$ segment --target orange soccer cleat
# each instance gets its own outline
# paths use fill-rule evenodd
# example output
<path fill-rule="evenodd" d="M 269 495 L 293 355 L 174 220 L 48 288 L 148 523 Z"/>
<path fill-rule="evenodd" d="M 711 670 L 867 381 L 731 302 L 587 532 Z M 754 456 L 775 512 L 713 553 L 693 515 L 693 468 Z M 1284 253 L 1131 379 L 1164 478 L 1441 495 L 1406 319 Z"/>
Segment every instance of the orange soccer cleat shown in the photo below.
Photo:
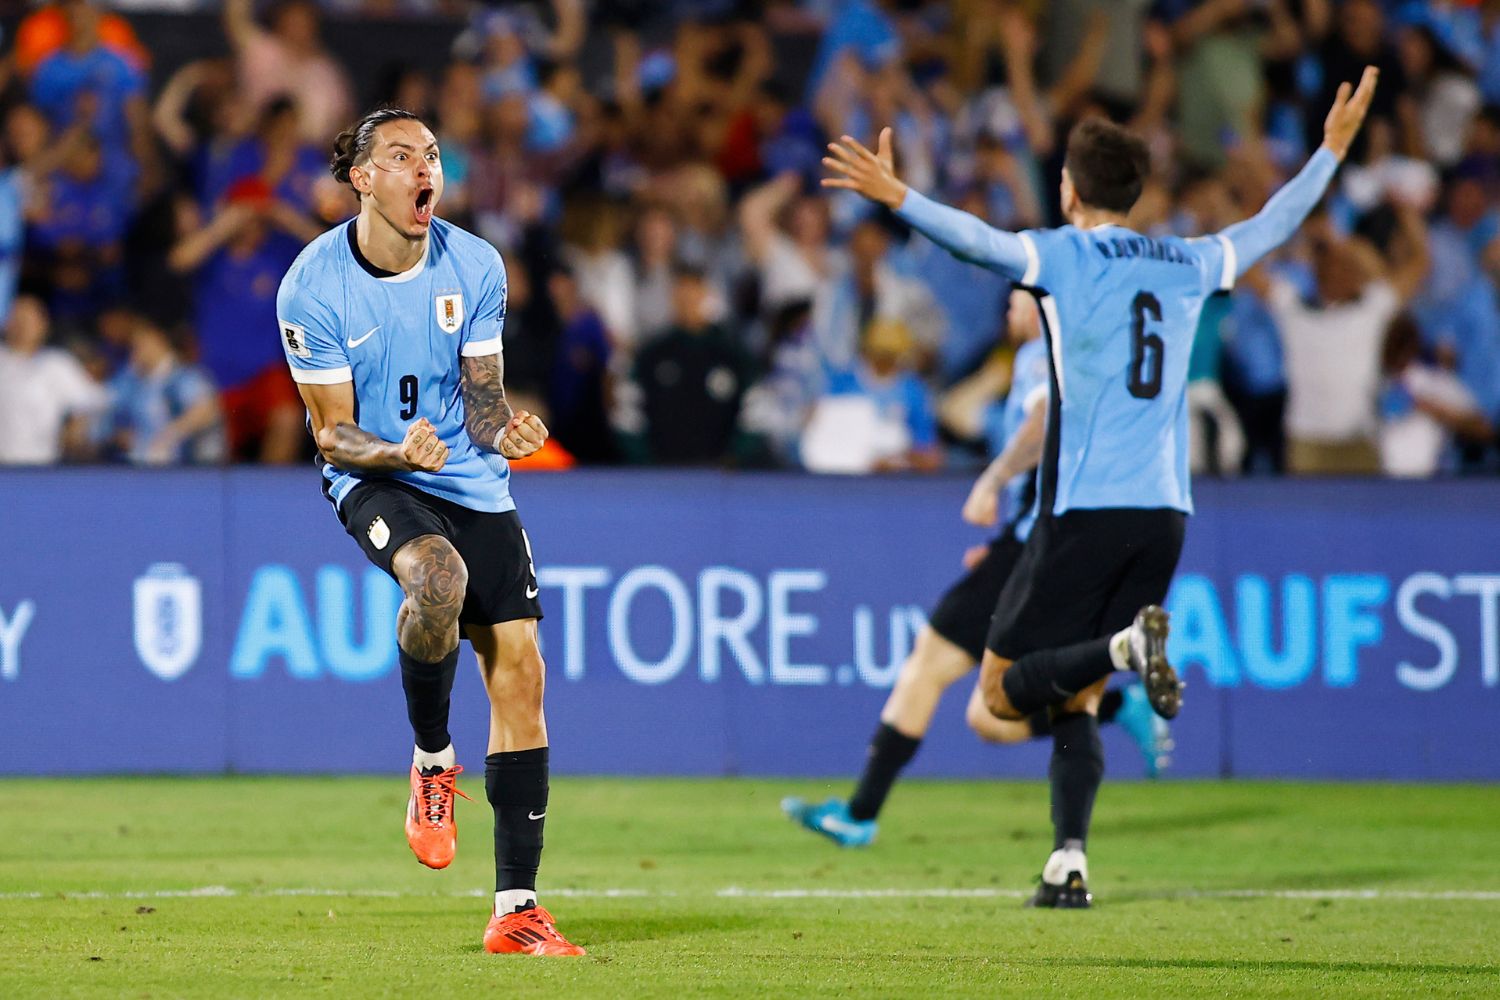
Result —
<path fill-rule="evenodd" d="M 556 928 L 554 918 L 544 907 L 536 907 L 505 915 L 492 915 L 484 934 L 484 946 L 486 951 L 493 954 L 513 953 L 546 956 L 582 956 L 586 954 L 584 949 L 566 940 Z"/>
<path fill-rule="evenodd" d="M 414 764 L 410 773 L 411 790 L 405 826 L 409 846 L 421 864 L 434 869 L 443 869 L 451 863 L 456 850 L 456 825 L 454 815 L 454 795 L 470 798 L 455 787 L 456 778 L 464 769 L 460 766 L 423 773 Z"/>

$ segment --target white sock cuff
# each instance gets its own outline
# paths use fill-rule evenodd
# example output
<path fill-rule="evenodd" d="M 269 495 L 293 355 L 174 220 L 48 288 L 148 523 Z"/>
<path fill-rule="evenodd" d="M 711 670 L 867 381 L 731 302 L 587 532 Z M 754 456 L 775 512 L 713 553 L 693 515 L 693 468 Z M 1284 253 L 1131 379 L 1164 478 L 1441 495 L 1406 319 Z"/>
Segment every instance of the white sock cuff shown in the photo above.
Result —
<path fill-rule="evenodd" d="M 537 895 L 535 890 L 524 889 L 496 890 L 495 897 L 495 915 L 504 915 L 515 912 L 518 908 L 536 904 Z"/>
<path fill-rule="evenodd" d="M 437 767 L 450 770 L 456 764 L 456 751 L 451 743 L 439 752 L 431 753 L 424 751 L 419 747 L 414 746 L 413 757 L 413 765 L 421 770 Z"/>

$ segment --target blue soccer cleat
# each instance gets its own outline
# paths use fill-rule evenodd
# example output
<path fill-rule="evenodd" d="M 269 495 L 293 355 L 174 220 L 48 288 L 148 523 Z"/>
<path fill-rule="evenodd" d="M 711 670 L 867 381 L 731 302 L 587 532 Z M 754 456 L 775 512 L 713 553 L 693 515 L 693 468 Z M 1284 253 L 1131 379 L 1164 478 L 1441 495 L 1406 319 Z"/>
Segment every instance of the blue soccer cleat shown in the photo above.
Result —
<path fill-rule="evenodd" d="M 1152 709 L 1148 696 L 1142 684 L 1131 684 L 1122 690 L 1123 701 L 1114 719 L 1126 732 L 1139 749 L 1144 759 L 1146 775 L 1151 778 L 1157 778 L 1161 771 L 1170 765 L 1170 752 L 1173 747 L 1169 724 Z"/>
<path fill-rule="evenodd" d="M 781 807 L 788 817 L 810 831 L 823 835 L 843 847 L 862 847 L 871 844 L 876 836 L 878 824 L 873 820 L 857 820 L 849 815 L 847 802 L 839 799 L 830 799 L 820 804 L 814 804 L 797 797 L 789 797 L 782 800 Z"/>

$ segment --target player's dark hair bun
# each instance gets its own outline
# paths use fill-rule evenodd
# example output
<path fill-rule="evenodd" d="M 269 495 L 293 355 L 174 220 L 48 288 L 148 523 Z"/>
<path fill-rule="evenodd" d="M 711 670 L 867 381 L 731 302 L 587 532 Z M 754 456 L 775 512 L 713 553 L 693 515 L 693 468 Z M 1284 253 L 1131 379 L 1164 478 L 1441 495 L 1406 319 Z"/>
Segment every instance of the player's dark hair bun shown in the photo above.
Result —
<path fill-rule="evenodd" d="M 393 121 L 405 120 L 420 121 L 419 116 L 403 109 L 392 107 L 383 107 L 370 112 L 349 128 L 343 131 L 335 138 L 333 152 L 329 165 L 332 176 L 341 183 L 350 185 L 350 169 L 367 158 L 374 141 L 376 131 L 380 125 Z"/>

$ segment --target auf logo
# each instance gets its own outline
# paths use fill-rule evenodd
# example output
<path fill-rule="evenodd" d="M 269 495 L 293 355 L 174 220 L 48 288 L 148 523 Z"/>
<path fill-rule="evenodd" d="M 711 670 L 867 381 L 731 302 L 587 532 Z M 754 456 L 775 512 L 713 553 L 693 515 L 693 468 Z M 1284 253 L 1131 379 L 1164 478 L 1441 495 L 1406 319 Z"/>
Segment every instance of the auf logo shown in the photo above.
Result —
<path fill-rule="evenodd" d="M 155 563 L 134 582 L 133 593 L 134 646 L 143 664 L 160 679 L 170 681 L 182 676 L 194 663 L 201 649 L 202 627 L 201 587 L 199 581 L 188 573 L 183 565 L 172 563 Z"/>

